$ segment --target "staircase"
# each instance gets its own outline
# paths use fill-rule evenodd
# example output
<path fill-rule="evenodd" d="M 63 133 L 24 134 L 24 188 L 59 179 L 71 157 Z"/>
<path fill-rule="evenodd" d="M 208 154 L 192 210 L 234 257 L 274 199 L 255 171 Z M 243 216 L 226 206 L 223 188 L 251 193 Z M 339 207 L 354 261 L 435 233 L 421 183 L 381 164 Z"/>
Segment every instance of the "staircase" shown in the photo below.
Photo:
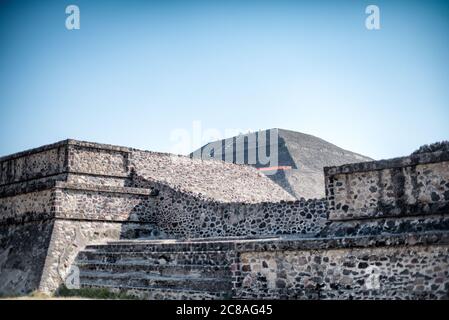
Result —
<path fill-rule="evenodd" d="M 233 252 L 234 239 L 208 240 L 183 241 L 175 240 L 132 240 L 111 242 L 100 245 L 90 245 L 80 252 L 75 263 L 80 271 L 80 288 L 106 288 L 114 292 L 121 292 L 142 299 L 193 299 L 197 300 L 206 299 L 225 299 L 231 297 L 232 287 L 230 266 Z"/>

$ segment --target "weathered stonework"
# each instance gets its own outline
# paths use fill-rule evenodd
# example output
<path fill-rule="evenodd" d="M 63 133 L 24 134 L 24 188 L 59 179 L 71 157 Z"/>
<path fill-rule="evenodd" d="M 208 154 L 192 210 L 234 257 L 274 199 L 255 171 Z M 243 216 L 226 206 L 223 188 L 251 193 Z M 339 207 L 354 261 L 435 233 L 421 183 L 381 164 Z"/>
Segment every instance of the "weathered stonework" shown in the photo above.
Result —
<path fill-rule="evenodd" d="M 0 268 L 6 282 L 3 293 L 24 293 L 38 288 L 45 291 L 54 291 L 60 285 L 72 262 L 88 241 L 164 237 L 168 238 L 237 235 L 262 235 L 266 233 L 296 233 L 317 232 L 325 216 L 324 202 L 285 203 L 284 200 L 293 200 L 288 194 L 254 169 L 214 161 L 206 162 L 185 157 L 136 150 L 128 148 L 69 140 L 58 143 L 0 158 L 0 220 L 5 236 L 0 244 L 2 258 Z M 15 244 L 21 254 L 32 256 L 47 250 L 45 267 L 36 268 L 35 274 L 40 274 L 40 283 L 25 279 L 29 273 L 22 271 L 28 267 L 20 265 L 18 269 L 8 268 L 17 253 L 11 254 L 7 246 L 11 230 L 15 230 L 15 240 L 32 238 L 38 235 L 19 234 L 30 229 L 22 224 L 43 221 L 48 221 L 46 240 L 37 246 Z M 296 220 L 301 220 L 301 211 L 306 218 L 301 224 L 288 226 L 279 219 L 297 214 Z M 235 184 L 229 188 L 224 184 L 227 179 Z M 201 178 L 197 181 L 191 181 L 198 171 Z M 260 200 L 275 201 L 271 203 L 258 204 Z M 14 289 L 12 283 L 26 283 Z M 227 220 L 222 221 L 223 215 L 227 215 Z M 308 211 L 319 214 L 311 216 Z M 240 186 L 242 193 L 235 190 Z M 210 229 L 204 228 L 205 223 Z"/>
<path fill-rule="evenodd" d="M 55 188 L 56 200 L 56 217 L 60 218 L 99 221 L 118 221 L 150 222 L 155 219 L 152 217 L 152 209 L 154 206 L 154 201 L 149 195 L 149 191 L 142 189 L 105 186 L 96 186 L 76 184 L 57 183 Z"/>
<path fill-rule="evenodd" d="M 34 221 L 53 217 L 52 203 L 54 198 L 54 194 L 52 190 L 48 189 L 48 190 L 39 191 L 21 194 L 14 196 L 0 198 L 0 222 L 3 224 L 15 224 L 18 222 Z"/>
<path fill-rule="evenodd" d="M 422 154 L 378 162 L 369 162 L 338 167 L 325 168 L 326 180 L 326 192 L 331 205 L 330 220 L 343 220 L 359 218 L 371 218 L 391 216 L 400 216 L 445 213 L 449 212 L 449 155 L 440 151 L 430 154 Z"/>
<path fill-rule="evenodd" d="M 63 282 L 73 264 L 80 267 L 82 284 L 87 287 L 104 287 L 133 294 L 142 298 L 282 298 L 307 299 L 414 298 L 447 299 L 449 290 L 448 238 L 449 230 L 449 153 L 445 151 L 416 154 L 410 157 L 325 168 L 326 199 L 295 200 L 276 184 L 252 168 L 213 160 L 207 161 L 94 143 L 67 140 L 0 159 L 0 294 L 26 293 L 36 289 L 53 293 Z"/>
<path fill-rule="evenodd" d="M 136 178 L 132 180 L 135 186 L 152 190 L 156 195 L 152 197 L 152 206 L 150 210 L 153 214 L 152 222 L 162 231 L 177 238 L 193 238 L 231 236 L 247 236 L 285 234 L 309 235 L 318 233 L 323 227 L 326 221 L 326 201 L 313 199 L 307 200 L 268 202 L 253 203 L 216 201 L 196 195 L 192 193 L 173 188 L 164 184 Z"/>
<path fill-rule="evenodd" d="M 38 152 L 31 150 L 0 158 L 0 184 L 1 186 L 5 185 L 57 174 L 67 170 L 67 159 L 66 155 L 68 146 L 57 142 L 57 144 L 42 147 L 38 148 Z"/>
<path fill-rule="evenodd" d="M 47 258 L 48 248 L 53 230 L 54 221 L 50 220 L 41 220 L 25 223 L 8 225 L 0 224 L 0 294 L 25 294 L 38 288 L 43 274 L 44 265 Z"/>
<path fill-rule="evenodd" d="M 53 292 L 61 285 L 68 274 L 70 267 L 74 261 L 79 251 L 84 248 L 87 244 L 93 244 L 110 240 L 127 239 L 141 236 L 134 233 L 139 230 L 143 230 L 147 231 L 147 237 L 153 231 L 150 225 L 142 226 L 138 224 L 128 223 L 124 224 L 115 222 L 102 222 L 74 220 L 56 219 L 53 226 L 51 239 L 49 244 L 44 268 L 42 272 L 43 276 L 39 284 L 39 289 L 45 292 Z"/>
<path fill-rule="evenodd" d="M 241 253 L 240 258 L 241 264 L 240 287 L 236 289 L 236 297 L 242 298 L 333 299 L 351 298 L 356 299 L 366 298 L 389 299 L 395 298 L 408 299 L 437 298 L 449 298 L 449 245 L 421 246 L 417 245 L 401 246 L 393 246 L 383 243 L 376 246 L 340 248 L 337 242 L 326 249 L 316 249 L 296 250 L 292 248 L 284 250 L 245 252 Z"/>
<path fill-rule="evenodd" d="M 237 165 L 217 160 L 209 160 L 191 159 L 187 157 L 160 153 L 141 151 L 134 151 L 131 156 L 130 165 L 142 181 L 156 181 L 181 192 L 191 194 L 197 197 L 217 202 L 234 203 L 257 203 L 264 202 L 293 201 L 297 200 L 283 189 L 254 168 L 243 165 Z"/>

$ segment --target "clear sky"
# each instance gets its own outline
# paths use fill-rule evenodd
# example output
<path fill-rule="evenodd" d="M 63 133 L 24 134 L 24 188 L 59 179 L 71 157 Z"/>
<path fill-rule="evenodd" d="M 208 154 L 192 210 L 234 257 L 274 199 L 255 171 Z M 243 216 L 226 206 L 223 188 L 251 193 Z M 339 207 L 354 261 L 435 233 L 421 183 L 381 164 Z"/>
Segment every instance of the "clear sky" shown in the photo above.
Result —
<path fill-rule="evenodd" d="M 284 128 L 315 135 L 339 146 L 377 159 L 406 155 L 422 144 L 449 139 L 449 1 L 278 1 L 197 1 L 193 0 L 175 1 L 81 1 L 8 1 L 0 0 L 0 156 L 68 138 L 130 146 L 154 151 L 171 151 L 174 143 L 172 133 L 178 129 L 193 131 L 193 123 L 199 121 L 203 130 L 214 129 L 225 134 L 227 129 L 251 129 Z M 366 30 L 365 25 L 365 7 L 375 3 L 380 9 L 381 30 Z M 81 13 L 81 30 L 67 30 L 65 7 L 70 4 L 78 5 Z"/>

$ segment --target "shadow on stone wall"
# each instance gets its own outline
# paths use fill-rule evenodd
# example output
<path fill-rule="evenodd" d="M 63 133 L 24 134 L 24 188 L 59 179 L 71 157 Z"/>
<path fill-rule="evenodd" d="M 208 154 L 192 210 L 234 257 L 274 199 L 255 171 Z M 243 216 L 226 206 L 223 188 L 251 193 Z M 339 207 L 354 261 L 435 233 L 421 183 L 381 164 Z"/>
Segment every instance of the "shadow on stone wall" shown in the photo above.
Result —
<path fill-rule="evenodd" d="M 245 203 L 241 202 L 227 203 L 216 201 L 184 191 L 175 189 L 159 182 L 148 180 L 132 171 L 126 187 L 151 189 L 148 199 L 135 206 L 129 215 L 130 220 L 122 226 L 122 239 L 139 238 L 182 238 L 180 239 L 211 237 L 270 237 L 274 235 L 296 235 L 309 236 L 319 234 L 327 220 L 327 204 L 324 199 L 316 200 L 317 199 L 289 201 L 253 203 Z M 140 220 L 138 229 L 132 230 L 127 227 L 131 221 Z"/>
<path fill-rule="evenodd" d="M 22 295 L 27 294 L 39 288 L 52 233 L 54 224 L 54 219 L 47 220 L 28 222 L 16 225 L 0 225 L 0 295 Z"/>
<path fill-rule="evenodd" d="M 171 237 L 157 227 L 159 210 L 157 206 L 158 206 L 157 196 L 159 195 L 159 190 L 155 188 L 154 183 L 145 179 L 142 177 L 136 174 L 134 168 L 131 168 L 129 177 L 125 181 L 125 187 L 150 189 L 152 191 L 146 200 L 142 201 L 131 210 L 128 220 L 121 227 L 120 239 L 150 239 L 169 238 Z"/>

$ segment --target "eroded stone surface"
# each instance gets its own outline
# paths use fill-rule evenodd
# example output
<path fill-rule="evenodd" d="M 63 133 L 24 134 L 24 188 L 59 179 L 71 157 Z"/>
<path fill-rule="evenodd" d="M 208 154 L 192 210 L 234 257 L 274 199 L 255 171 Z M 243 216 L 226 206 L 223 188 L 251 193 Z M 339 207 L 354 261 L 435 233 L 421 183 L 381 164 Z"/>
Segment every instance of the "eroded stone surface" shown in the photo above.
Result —
<path fill-rule="evenodd" d="M 440 298 L 449 298 L 449 246 L 438 246 L 426 247 L 412 246 L 410 247 L 391 247 L 356 249 L 346 249 L 307 251 L 286 251 L 242 253 L 240 258 L 242 266 L 242 286 L 237 291 L 237 298 L 279 298 L 284 296 L 286 292 L 291 292 L 291 297 L 304 299 L 311 298 L 327 297 L 342 298 L 349 294 L 357 298 L 357 292 L 378 291 L 377 298 L 393 298 L 395 293 L 399 292 L 402 298 L 410 298 L 433 295 Z"/>
<path fill-rule="evenodd" d="M 448 175 L 449 154 L 441 151 L 385 161 L 356 164 L 326 169 L 327 199 L 292 200 L 282 189 L 253 169 L 214 161 L 191 160 L 187 158 L 120 147 L 69 140 L 0 159 L 0 293 L 23 293 L 38 289 L 49 292 L 56 290 L 63 281 L 77 257 L 85 257 L 86 278 L 101 279 L 95 284 L 132 293 L 145 298 L 215 297 L 268 298 L 447 298 L 448 286 Z M 212 279 L 226 277 L 213 288 L 199 280 L 198 275 L 206 275 Z M 369 278 L 368 269 L 380 272 L 379 278 Z M 126 278 L 130 269 L 140 275 L 130 280 Z M 93 247 L 106 241 L 115 241 L 109 245 Z M 221 291 L 232 287 L 232 293 Z"/>
<path fill-rule="evenodd" d="M 435 155 L 423 154 L 391 160 L 390 167 L 387 159 L 382 164 L 370 163 L 341 166 L 339 170 L 335 167 L 327 168 L 326 185 L 328 198 L 331 206 L 330 219 L 337 220 L 394 216 L 421 215 L 426 214 L 445 213 L 449 212 L 449 159 L 439 151 Z"/>

